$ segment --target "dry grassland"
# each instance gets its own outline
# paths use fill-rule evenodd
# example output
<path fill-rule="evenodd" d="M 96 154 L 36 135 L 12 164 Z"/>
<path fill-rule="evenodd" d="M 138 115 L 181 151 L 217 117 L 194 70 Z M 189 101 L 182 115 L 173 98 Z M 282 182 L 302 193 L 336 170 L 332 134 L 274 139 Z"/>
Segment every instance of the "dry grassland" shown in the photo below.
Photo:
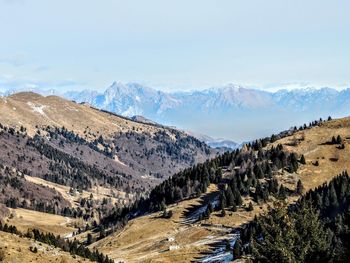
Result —
<path fill-rule="evenodd" d="M 3 252 L 4 258 L 2 262 L 7 263 L 47 263 L 49 262 L 56 263 L 92 262 L 77 256 L 74 258 L 68 253 L 61 250 L 42 243 L 37 242 L 26 238 L 21 238 L 18 236 L 10 234 L 11 233 L 0 232 L 0 253 Z M 30 252 L 30 247 L 36 247 L 38 251 L 37 253 Z"/>
<path fill-rule="evenodd" d="M 54 233 L 55 235 L 59 235 L 64 236 L 71 233 L 77 229 L 71 227 L 72 219 L 58 215 L 49 214 L 21 208 L 15 209 L 10 209 L 10 216 L 5 218 L 4 222 L 10 225 L 15 225 L 20 232 L 25 232 L 29 229 L 38 229 L 41 231 Z"/>
<path fill-rule="evenodd" d="M 212 229 L 193 224 L 187 225 L 183 223 L 183 212 L 191 206 L 199 203 L 200 199 L 196 199 L 184 201 L 170 207 L 175 215 L 170 219 L 159 219 L 160 213 L 148 215 L 132 220 L 122 232 L 117 233 L 91 245 L 91 248 L 95 247 L 107 254 L 112 258 L 122 260 L 126 262 L 187 262 L 196 258 L 202 253 L 208 251 L 210 243 L 222 238 L 223 233 L 216 232 Z M 283 144 L 286 150 L 295 152 L 300 155 L 304 154 L 307 163 L 301 166 L 297 174 L 281 173 L 278 177 L 279 181 L 291 189 L 295 187 L 297 181 L 301 179 L 306 191 L 322 184 L 345 170 L 350 171 L 350 118 L 345 118 L 324 123 L 317 127 L 298 132 L 294 135 L 277 141 L 271 145 Z M 267 204 L 254 204 L 254 210 L 250 212 L 241 207 L 236 213 L 228 210 L 225 217 L 221 217 L 219 212 L 213 212 L 208 220 L 203 221 L 203 223 L 222 225 L 233 227 L 238 227 L 252 220 L 254 216 L 267 211 L 269 205 L 273 204 L 273 200 Z M 337 149 L 335 145 L 324 144 L 333 137 L 339 135 L 344 139 L 345 149 Z M 178 249 L 169 252 L 170 245 L 178 245 Z M 244 198 L 244 206 L 251 202 L 251 198 Z M 294 196 L 287 199 L 290 203 L 295 201 L 298 197 Z M 167 242 L 169 237 L 175 237 L 175 242 Z M 295 146 L 288 146 L 296 140 L 300 142 Z M 215 187 L 211 186 L 208 192 L 216 191 Z M 314 165 L 317 159 L 319 166 Z M 301 138 L 305 140 L 297 140 Z"/>

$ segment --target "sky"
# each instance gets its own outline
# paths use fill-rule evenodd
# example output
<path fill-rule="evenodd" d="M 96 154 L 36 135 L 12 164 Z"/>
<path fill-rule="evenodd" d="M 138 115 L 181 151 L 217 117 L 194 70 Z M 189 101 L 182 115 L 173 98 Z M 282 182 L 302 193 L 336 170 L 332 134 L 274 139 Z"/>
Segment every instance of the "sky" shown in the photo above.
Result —
<path fill-rule="evenodd" d="M 350 86 L 350 0 L 332 0 L 263 0 L 175 0 L 171 1 L 161 0 L 136 1 L 132 0 L 93 0 L 0 0 L 0 88 L 17 87 L 30 87 L 53 88 L 57 90 L 104 89 L 114 81 L 134 82 L 169 91 L 176 90 L 201 89 L 232 83 L 268 89 L 274 89 L 283 84 L 290 85 L 302 83 L 307 85 L 341 87 Z"/>

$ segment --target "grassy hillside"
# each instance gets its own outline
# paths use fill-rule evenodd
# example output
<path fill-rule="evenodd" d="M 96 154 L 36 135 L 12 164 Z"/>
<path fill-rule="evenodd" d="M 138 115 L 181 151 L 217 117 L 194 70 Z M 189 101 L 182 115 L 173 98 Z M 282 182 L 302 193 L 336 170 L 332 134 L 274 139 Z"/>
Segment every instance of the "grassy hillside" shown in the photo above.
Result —
<path fill-rule="evenodd" d="M 83 262 L 87 260 L 82 258 L 78 256 L 73 256 L 66 252 L 64 252 L 60 249 L 32 240 L 26 238 L 22 238 L 16 235 L 0 231 L 0 258 L 2 258 L 0 261 L 6 263 L 17 263 L 28 262 L 43 263 L 54 262 L 58 263 Z M 35 247 L 37 252 L 32 252 Z M 32 248 L 32 251 L 29 249 Z"/>
<path fill-rule="evenodd" d="M 151 189 L 174 173 L 216 155 L 216 151 L 212 150 L 203 143 L 181 131 L 155 124 L 138 122 L 107 112 L 101 111 L 86 105 L 79 104 L 54 96 L 44 97 L 30 92 L 16 94 L 0 99 L 0 219 L 9 225 L 14 225 L 24 233 L 28 230 L 34 229 L 73 239 L 81 235 L 85 237 L 81 241 L 86 242 L 86 233 L 94 233 L 94 236 L 103 235 L 104 230 L 99 228 L 99 221 L 114 211 L 131 204 L 136 200 L 147 195 Z"/>
<path fill-rule="evenodd" d="M 252 220 L 255 216 L 263 213 L 269 209 L 278 198 L 271 194 L 267 200 L 256 202 L 252 196 L 243 196 L 242 205 L 237 207 L 237 211 L 233 211 L 231 207 L 225 209 L 225 217 L 220 209 L 211 213 L 208 218 L 200 220 L 192 220 L 191 216 L 203 207 L 207 207 L 209 195 L 218 197 L 222 188 L 223 184 L 211 184 L 207 193 L 201 194 L 201 198 L 197 198 L 179 202 L 168 206 L 167 210 L 174 212 L 170 219 L 162 218 L 163 212 L 159 212 L 137 218 L 129 222 L 125 229 L 90 245 L 101 250 L 112 258 L 125 260 L 129 262 L 169 262 L 198 259 L 222 244 L 230 238 L 225 230 L 234 231 L 240 228 Z M 286 169 L 277 170 L 276 176 L 279 185 L 283 185 L 293 193 L 285 198 L 286 203 L 293 203 L 301 196 L 295 193 L 298 180 L 301 180 L 303 187 L 302 192 L 312 189 L 333 178 L 344 170 L 350 170 L 349 147 L 350 129 L 350 118 L 345 118 L 319 123 L 310 128 L 299 131 L 295 131 L 292 135 L 281 138 L 267 145 L 264 149 L 269 149 L 281 144 L 284 151 L 296 153 L 298 157 L 305 156 L 305 164 L 299 161 L 299 166 L 296 172 L 291 172 Z M 233 167 L 226 166 L 221 167 L 223 182 L 231 177 Z M 339 134 L 341 138 L 341 143 L 332 144 L 332 137 L 337 138 Z M 253 206 L 251 211 L 248 207 L 251 202 Z M 169 237 L 174 237 L 174 241 L 169 242 Z"/>
<path fill-rule="evenodd" d="M 283 144 L 285 149 L 288 151 L 292 151 L 305 156 L 306 164 L 302 166 L 298 172 L 298 176 L 302 179 L 305 190 L 313 189 L 324 182 L 329 181 L 331 178 L 345 170 L 350 171 L 350 164 L 349 160 L 350 152 L 350 119 L 348 116 L 347 118 L 337 119 L 321 123 L 320 125 L 304 131 L 298 131 L 293 136 L 287 137 L 275 142 L 273 145 L 277 145 L 279 143 Z M 336 137 L 339 135 L 342 140 L 341 144 L 335 144 L 331 144 L 332 137 Z M 346 147 L 343 149 L 339 149 L 342 143 Z M 317 161 L 319 165 L 315 165 Z"/>
<path fill-rule="evenodd" d="M 284 132 L 252 143 L 238 150 L 215 157 L 216 153 L 194 138 L 176 130 L 158 125 L 137 122 L 83 105 L 70 102 L 54 96 L 44 97 L 31 93 L 21 93 L 0 100 L 0 145 L 3 149 L 0 154 L 0 176 L 1 184 L 0 201 L 9 208 L 1 207 L 3 221 L 10 225 L 14 225 L 21 231 L 34 228 L 67 237 L 70 241 L 75 239 L 91 249 L 97 249 L 112 259 L 130 262 L 176 262 L 198 260 L 215 251 L 221 260 L 232 255 L 224 250 L 235 237 L 235 232 L 272 207 L 277 200 L 292 204 L 305 192 L 322 184 L 345 170 L 349 170 L 350 118 L 313 122 L 311 126 Z"/>
<path fill-rule="evenodd" d="M 8 97 L 0 97 L 0 123 L 4 126 L 20 131 L 31 138 L 37 137 L 41 139 L 40 143 L 44 143 L 64 154 L 78 159 L 91 166 L 99 165 L 98 169 L 104 169 L 106 173 L 113 173 L 125 178 L 130 182 L 128 190 L 131 191 L 139 189 L 146 190 L 179 170 L 211 157 L 214 153 L 207 146 L 191 136 L 177 130 L 157 125 L 138 122 L 110 113 L 97 110 L 87 105 L 78 104 L 55 96 L 44 97 L 37 94 L 28 92 L 15 94 Z M 27 139 L 16 138 L 13 143 L 8 136 L 2 135 L 1 141 L 4 151 L 1 155 L 20 155 L 15 150 L 27 152 L 28 157 L 35 158 L 35 153 L 39 149 L 27 149 Z M 1 160 L 9 166 L 13 156 L 9 158 Z M 31 169 L 33 165 L 23 165 L 22 168 Z M 40 164 L 49 163 L 45 158 Z M 127 183 L 119 182 L 127 189 Z M 35 148 L 36 142 L 29 144 Z"/>

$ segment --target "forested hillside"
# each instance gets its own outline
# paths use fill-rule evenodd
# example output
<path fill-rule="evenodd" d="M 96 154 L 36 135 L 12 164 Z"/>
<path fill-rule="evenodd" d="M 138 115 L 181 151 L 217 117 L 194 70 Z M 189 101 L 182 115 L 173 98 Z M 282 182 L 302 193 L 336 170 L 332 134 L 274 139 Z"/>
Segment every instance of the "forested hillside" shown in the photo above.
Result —
<path fill-rule="evenodd" d="M 218 153 L 195 138 L 175 129 L 155 124 L 138 122 L 118 115 L 52 96 L 44 97 L 30 92 L 17 94 L 0 98 L 0 219 L 5 218 L 30 227 L 35 216 L 43 216 L 40 212 L 56 215 L 55 219 L 62 224 L 62 231 L 53 225 L 47 227 L 42 224 L 37 226 L 44 230 L 51 229 L 57 233 L 75 230 L 68 235 L 76 235 L 97 227 L 102 219 L 107 217 L 116 210 L 120 210 L 147 196 L 153 187 L 165 180 L 171 175 L 214 156 Z M 114 227 L 119 226 L 121 222 L 115 222 Z M 103 229 L 97 228 L 103 237 Z M 26 218 L 21 220 L 23 214 Z"/>
<path fill-rule="evenodd" d="M 257 218 L 242 230 L 240 238 L 236 243 L 234 249 L 234 257 L 251 256 L 254 262 L 346 262 L 350 254 L 350 190 L 350 178 L 346 170 L 327 184 L 322 185 L 314 190 L 310 191 L 295 204 L 288 207 L 284 203 L 275 204 L 275 209 L 271 210 L 268 214 Z"/>
<path fill-rule="evenodd" d="M 96 169 L 93 173 L 98 181 L 131 192 L 145 192 L 174 173 L 214 156 L 217 153 L 195 138 L 175 129 L 153 124 L 142 123 L 107 112 L 98 110 L 87 105 L 78 104 L 55 96 L 44 97 L 34 93 L 19 93 L 6 97 L 0 98 L 0 123 L 6 128 L 5 133 L 11 132 L 13 134 L 4 134 L 3 142 L 5 149 L 12 149 L 6 155 L 22 155 L 14 150 L 18 149 L 10 144 L 12 140 L 9 136 L 14 136 L 21 151 L 35 151 L 40 153 L 40 159 L 44 158 L 42 164 L 63 159 L 64 163 L 75 168 L 84 166 L 82 173 Z M 53 178 L 48 174 L 48 180 L 57 181 L 77 187 L 70 178 L 66 178 L 67 182 L 63 182 L 61 178 Z M 81 174 L 76 176 L 83 181 L 82 189 L 92 187 L 91 183 Z M 17 132 L 21 133 L 26 138 L 17 138 Z M 60 169 L 51 163 L 51 170 Z M 64 177 L 68 176 L 66 171 L 62 171 Z M 42 173 L 48 173 L 48 170 L 44 168 Z M 6 162 L 12 161 L 10 156 Z M 22 164 L 23 169 L 28 167 Z M 9 140 L 9 146 L 5 141 Z M 70 155 L 73 159 L 69 160 Z"/>
<path fill-rule="evenodd" d="M 84 122 L 73 114 L 52 112 L 35 109 L 30 115 L 29 121 L 25 121 L 17 108 L 10 115 L 18 120 L 19 125 L 7 116 L 0 116 L 5 120 L 0 125 L 0 145 L 2 149 L 0 156 L 0 201 L 7 208 L 1 207 L 6 221 L 28 232 L 31 227 L 38 228 L 37 237 L 74 254 L 100 261 L 119 258 L 116 254 L 119 238 L 135 237 L 137 242 L 148 236 L 138 254 L 148 258 L 167 250 L 173 256 L 172 250 L 184 249 L 192 260 L 202 259 L 201 253 L 219 253 L 219 258 L 227 260 L 233 257 L 251 258 L 261 262 L 273 256 L 286 262 L 317 261 L 325 259 L 340 261 L 344 256 L 339 251 L 345 251 L 347 226 L 334 228 L 339 220 L 346 222 L 347 197 L 344 179 L 349 177 L 345 173 L 329 185 L 322 183 L 333 178 L 329 171 L 347 170 L 348 137 L 349 120 L 318 120 L 245 144 L 242 148 L 220 154 L 196 139 L 176 130 L 154 124 L 140 123 L 89 107 L 71 102 L 61 101 L 69 110 L 88 111 L 95 117 Z M 299 229 L 315 229 L 314 240 L 309 242 L 304 238 L 305 244 L 317 244 L 318 250 L 311 249 L 303 254 L 281 241 L 281 246 L 287 246 L 291 251 L 287 256 L 278 254 L 278 248 L 261 249 L 277 238 L 268 226 L 275 224 L 278 230 L 282 218 L 291 218 L 280 232 L 291 231 L 289 243 L 297 243 L 302 233 Z M 32 220 L 41 212 L 53 214 L 61 228 L 51 224 L 47 227 Z M 180 244 L 166 247 L 164 237 L 174 230 Z M 13 103 L 20 108 L 33 94 L 22 94 L 13 101 L 4 104 Z M 296 205 L 288 207 L 308 190 L 321 185 L 316 194 L 310 192 Z M 33 97 L 37 106 L 47 100 L 57 103 L 57 98 Z M 115 130 L 104 123 L 98 123 L 95 114 L 114 126 Z M 225 242 L 226 250 L 212 251 L 210 247 L 221 246 Z M 271 208 L 276 208 L 265 217 L 258 216 Z M 101 250 L 107 257 L 91 253 L 96 249 Z M 240 240 L 235 242 L 238 229 L 242 229 Z M 63 239 L 47 232 L 63 233 Z M 304 216 L 309 224 L 302 225 Z M 160 228 L 158 233 L 154 227 L 158 223 Z M 92 121 L 96 121 L 98 128 L 91 125 Z M 45 121 L 36 119 L 38 113 Z M 63 116 L 70 117 L 69 123 Z M 286 205 L 279 208 L 280 202 Z"/>
<path fill-rule="evenodd" d="M 297 241 L 302 245 L 318 244 L 319 248 L 316 253 L 294 251 L 296 262 L 329 260 L 340 261 L 341 256 L 338 252 L 346 248 L 335 249 L 334 244 L 344 242 L 343 235 L 327 235 L 329 220 L 318 216 L 319 207 L 315 209 L 309 205 L 309 201 L 286 208 L 308 191 L 320 185 L 321 193 L 332 192 L 332 182 L 328 192 L 325 182 L 332 180 L 336 174 L 330 173 L 349 169 L 348 154 L 350 118 L 334 120 L 329 117 L 327 121 L 317 120 L 281 133 L 246 144 L 243 148 L 224 154 L 176 174 L 153 189 L 148 198 L 142 199 L 129 208 L 116 211 L 102 220 L 107 236 L 101 239 L 97 237 L 90 247 L 102 250 L 113 258 L 117 258 L 120 252 L 124 258 L 134 260 L 138 257 L 149 259 L 155 258 L 161 262 L 178 261 L 182 259 L 203 262 L 228 262 L 234 258 L 240 257 L 244 260 L 252 259 L 264 262 L 265 253 L 269 253 L 263 240 L 261 227 L 252 228 L 257 220 L 263 220 L 260 214 L 264 214 L 272 208 L 279 210 L 279 204 L 284 204 L 281 209 L 287 213 L 296 212 L 286 224 L 290 229 L 294 223 L 299 230 L 291 232 L 290 243 L 297 247 Z M 320 194 L 319 201 L 334 204 L 334 196 L 327 199 L 326 194 Z M 315 240 L 311 242 L 303 234 L 304 229 L 318 229 L 309 237 Z M 108 230 L 117 222 L 122 222 L 123 230 L 114 232 Z M 275 234 L 269 226 L 275 224 L 268 218 L 266 222 L 267 233 Z M 279 257 L 275 262 L 293 262 L 293 255 L 288 255 L 289 261 Z M 337 190 L 340 185 L 347 185 L 336 178 L 334 186 Z M 284 239 L 284 230 L 289 228 L 283 228 L 277 233 Z M 302 225 L 303 217 L 312 225 Z M 174 236 L 175 242 L 166 241 L 169 236 Z M 265 241 L 274 243 L 275 236 Z M 239 232 L 242 240 L 235 242 Z M 294 246 L 284 245 L 292 251 Z M 278 212 L 283 219 L 285 212 Z M 332 211 L 331 205 L 324 211 Z M 332 244 L 327 248 L 325 241 Z M 305 199 L 310 200 L 308 193 Z M 339 201 L 340 207 L 345 204 Z"/>
<path fill-rule="evenodd" d="M 120 222 L 123 222 L 140 214 L 165 210 L 166 206 L 185 199 L 197 197 L 201 194 L 205 192 L 210 184 L 217 184 L 221 189 L 220 203 L 214 209 L 242 206 L 242 196 L 247 197 L 252 197 L 256 203 L 267 202 L 270 194 L 279 199 L 285 199 L 287 195 L 296 193 L 294 189 L 290 189 L 279 183 L 277 177 L 282 172 L 293 174 L 298 170 L 299 164 L 302 160 L 302 156 L 299 156 L 292 152 L 286 152 L 280 144 L 276 147 L 266 148 L 267 144 L 291 134 L 299 129 L 296 128 L 288 132 L 283 132 L 277 135 L 255 141 L 246 145 L 242 148 L 231 152 L 227 152 L 203 163 L 184 170 L 174 175 L 157 186 L 152 190 L 148 198 L 139 200 L 129 207 L 122 209 L 116 209 L 116 211 L 102 220 L 103 226 L 110 226 Z M 300 127 L 299 130 L 309 129 L 323 121 L 316 121 L 307 126 Z"/>

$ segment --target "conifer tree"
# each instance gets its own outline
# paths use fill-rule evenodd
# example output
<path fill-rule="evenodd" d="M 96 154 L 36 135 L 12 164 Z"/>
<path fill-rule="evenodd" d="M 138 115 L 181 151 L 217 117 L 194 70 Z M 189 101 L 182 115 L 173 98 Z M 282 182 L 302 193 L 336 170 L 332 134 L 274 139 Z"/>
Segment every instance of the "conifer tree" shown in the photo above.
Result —
<path fill-rule="evenodd" d="M 338 135 L 336 141 L 337 144 L 341 144 L 342 143 L 342 139 L 341 139 L 340 135 Z"/>
<path fill-rule="evenodd" d="M 226 214 L 225 208 L 222 208 L 221 212 L 221 216 L 224 217 Z"/>
<path fill-rule="evenodd" d="M 233 250 L 234 259 L 239 258 L 241 256 L 242 246 L 242 242 L 239 238 L 238 241 L 237 239 L 234 245 Z"/>
<path fill-rule="evenodd" d="M 258 262 L 321 262 L 327 262 L 326 258 L 329 245 L 329 234 L 325 231 L 317 213 L 312 206 L 310 202 L 303 202 L 297 212 L 293 213 L 288 213 L 287 207 L 281 204 L 276 205 L 276 209 L 271 212 L 268 216 L 259 218 L 259 224 L 262 230 L 262 234 L 263 238 L 261 242 L 253 241 L 254 245 L 253 254 Z"/>
<path fill-rule="evenodd" d="M 297 183 L 296 190 L 296 194 L 301 195 L 303 192 L 304 187 L 303 186 L 301 180 L 299 179 Z"/>
<path fill-rule="evenodd" d="M 235 203 L 234 203 L 232 207 L 232 211 L 235 212 L 237 211 L 237 207 Z"/>
<path fill-rule="evenodd" d="M 225 193 L 226 198 L 227 202 L 228 207 L 229 206 L 232 206 L 235 200 L 232 190 L 230 186 L 229 185 Z"/>
<path fill-rule="evenodd" d="M 332 144 L 336 144 L 337 142 L 336 138 L 333 136 L 332 137 L 331 142 Z"/>
<path fill-rule="evenodd" d="M 287 193 L 285 188 L 281 183 L 278 194 L 278 198 L 282 200 L 286 199 L 287 195 Z"/>
<path fill-rule="evenodd" d="M 228 206 L 227 205 L 227 204 L 225 195 L 221 192 L 220 195 L 220 208 L 223 209 Z"/>

